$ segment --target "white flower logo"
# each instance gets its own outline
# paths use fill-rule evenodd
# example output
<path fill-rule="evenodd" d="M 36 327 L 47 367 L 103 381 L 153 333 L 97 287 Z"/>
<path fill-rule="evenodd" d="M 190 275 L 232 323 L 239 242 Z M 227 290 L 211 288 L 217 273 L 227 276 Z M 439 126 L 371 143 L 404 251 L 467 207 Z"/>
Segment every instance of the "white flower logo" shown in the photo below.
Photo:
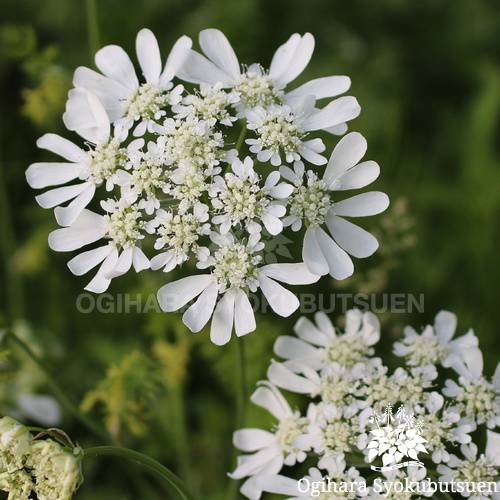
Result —
<path fill-rule="evenodd" d="M 371 470 L 384 471 L 393 470 L 410 465 L 424 466 L 422 462 L 418 461 L 417 453 L 422 452 L 427 453 L 424 443 L 428 441 L 422 437 L 422 422 L 416 422 L 413 414 L 407 414 L 403 405 L 398 409 L 394 417 L 392 407 L 389 403 L 381 416 L 375 410 L 370 418 L 371 422 L 376 424 L 377 428 L 369 432 L 374 436 L 368 447 L 369 450 L 368 459 L 370 463 L 378 456 L 382 456 L 383 467 L 371 466 Z M 399 463 L 405 456 L 414 460 Z M 386 425 L 381 427 L 380 422 Z"/>

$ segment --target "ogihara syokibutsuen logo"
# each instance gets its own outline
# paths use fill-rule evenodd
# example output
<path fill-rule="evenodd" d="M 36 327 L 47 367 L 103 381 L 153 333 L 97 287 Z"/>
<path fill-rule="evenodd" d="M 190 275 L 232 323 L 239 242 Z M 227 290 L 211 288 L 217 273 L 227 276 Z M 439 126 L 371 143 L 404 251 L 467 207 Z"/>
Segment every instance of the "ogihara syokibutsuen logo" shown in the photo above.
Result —
<path fill-rule="evenodd" d="M 424 467 L 423 463 L 418 460 L 418 452 L 428 453 L 424 445 L 428 441 L 422 436 L 423 432 L 422 422 L 416 420 L 413 413 L 408 413 L 402 404 L 394 416 L 392 405 L 389 403 L 381 415 L 374 411 L 369 420 L 377 427 L 370 431 L 372 439 L 367 446 L 369 450 L 368 457 L 370 463 L 379 455 L 382 460 L 383 466 L 370 466 L 373 471 L 387 471 L 402 468 L 410 465 Z M 405 457 L 411 459 L 403 462 Z"/>

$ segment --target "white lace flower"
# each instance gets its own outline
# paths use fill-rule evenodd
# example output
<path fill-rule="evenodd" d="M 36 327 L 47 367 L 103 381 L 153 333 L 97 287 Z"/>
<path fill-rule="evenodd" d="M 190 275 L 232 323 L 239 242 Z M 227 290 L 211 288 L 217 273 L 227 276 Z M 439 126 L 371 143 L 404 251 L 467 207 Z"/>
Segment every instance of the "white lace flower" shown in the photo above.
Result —
<path fill-rule="evenodd" d="M 191 40 L 187 37 L 181 37 L 173 47 L 163 70 L 158 42 L 150 30 L 144 29 L 138 33 L 136 41 L 136 51 L 140 66 L 145 78 L 145 83 L 139 83 L 134 67 L 128 55 L 121 47 L 114 45 L 107 46 L 98 51 L 95 58 L 96 65 L 104 75 L 83 67 L 76 69 L 73 82 L 76 87 L 92 88 L 99 96 L 112 122 L 117 122 L 129 130 L 135 122 L 139 122 L 134 131 L 134 135 L 142 136 L 147 130 L 151 132 L 157 131 L 156 121 L 165 116 L 164 106 L 178 103 L 181 98 L 182 86 L 173 87 L 172 80 L 191 47 Z M 80 104 L 76 103 L 73 107 L 78 110 Z"/>
<path fill-rule="evenodd" d="M 378 247 L 378 242 L 374 236 L 357 226 L 347 221 L 343 217 L 360 217 L 378 214 L 387 208 L 389 201 L 386 193 L 376 192 L 363 193 L 338 202 L 331 199 L 331 192 L 362 188 L 372 182 L 379 176 L 379 166 L 373 161 L 358 163 L 366 151 L 366 141 L 359 133 L 350 133 L 341 140 L 333 151 L 322 180 L 313 172 L 308 170 L 305 181 L 301 169 L 294 172 L 286 166 L 281 168 L 282 175 L 294 183 L 295 188 L 289 200 L 290 215 L 284 219 L 284 225 L 291 225 L 293 231 L 298 231 L 304 222 L 307 227 L 305 234 L 302 255 L 305 262 L 311 272 L 321 276 L 329 273 L 335 279 L 344 279 L 352 274 L 354 269 L 350 255 L 360 258 L 369 257 Z M 326 224 L 331 236 L 320 226 Z"/>
<path fill-rule="evenodd" d="M 440 475 L 439 480 L 443 482 L 461 481 L 468 482 L 470 487 L 479 482 L 496 483 L 497 490 L 500 484 L 498 481 L 500 462 L 500 434 L 491 431 L 487 431 L 487 442 L 485 454 L 478 455 L 478 449 L 476 444 L 473 443 L 461 445 L 460 451 L 464 457 L 463 459 L 451 454 L 450 459 L 446 465 L 442 464 L 438 465 L 437 470 Z M 465 491 L 460 492 L 463 497 L 470 497 L 476 500 L 487 499 L 492 497 L 489 495 L 473 494 L 465 488 Z"/>
<path fill-rule="evenodd" d="M 52 186 L 59 186 L 78 179 L 83 182 L 52 189 L 36 197 L 39 204 L 44 208 L 57 207 L 54 212 L 59 225 L 70 226 L 92 199 L 98 186 L 104 183 L 109 192 L 117 182 L 117 172 L 124 167 L 129 153 L 133 152 L 142 146 L 142 140 L 133 141 L 127 148 L 122 146 L 122 142 L 126 137 L 126 132 L 118 127 L 112 132 L 109 120 L 102 105 L 94 93 L 90 91 L 86 91 L 84 96 L 92 116 L 91 127 L 82 132 L 87 140 L 96 146 L 86 151 L 69 141 L 55 134 L 46 134 L 37 141 L 38 147 L 48 150 L 63 157 L 71 163 L 34 163 L 26 170 L 26 176 L 30 186 L 37 189 Z M 72 200 L 66 208 L 58 206 Z"/>
<path fill-rule="evenodd" d="M 274 346 L 274 350 L 277 355 L 286 359 L 285 365 L 293 371 L 299 370 L 301 366 L 305 364 L 316 370 L 321 370 L 332 362 L 336 362 L 348 368 L 374 354 L 372 346 L 380 339 L 380 325 L 376 316 L 370 312 L 363 313 L 358 310 L 351 310 L 346 313 L 345 333 L 341 334 L 337 331 L 326 314 L 321 312 L 315 314 L 316 325 L 304 316 L 299 319 L 294 328 L 297 337 L 287 336 L 280 336 Z"/>
<path fill-rule="evenodd" d="M 269 71 L 264 70 L 259 64 L 253 64 L 242 71 L 238 60 L 228 40 L 219 30 L 208 29 L 201 32 L 199 38 L 201 47 L 207 58 L 192 50 L 177 74 L 183 80 L 199 84 L 220 85 L 224 88 L 231 88 L 240 94 L 240 109 L 249 109 L 259 106 L 266 107 L 272 104 L 283 104 L 292 103 L 308 95 L 314 95 L 316 99 L 332 97 L 346 92 L 350 86 L 350 79 L 344 76 L 334 76 L 313 80 L 286 94 L 283 89 L 303 71 L 309 62 L 314 48 L 314 38 L 309 32 L 304 35 L 295 34 L 283 45 L 274 54 Z M 336 133 L 344 133 L 346 129 L 345 124 L 336 127 Z"/>
<path fill-rule="evenodd" d="M 163 286 L 158 292 L 158 301 L 164 311 L 176 311 L 199 295 L 199 299 L 183 314 L 183 322 L 194 332 L 200 331 L 208 322 L 213 314 L 210 333 L 211 341 L 218 345 L 226 344 L 230 339 L 234 323 L 235 335 L 242 336 L 256 329 L 254 313 L 247 293 L 260 288 L 273 310 L 281 316 L 289 316 L 299 307 L 299 301 L 295 296 L 274 280 L 290 284 L 308 284 L 317 281 L 318 277 L 308 272 L 304 264 L 275 264 L 261 265 L 263 244 L 260 240 L 260 233 L 250 234 L 246 244 L 236 241 L 232 234 L 220 235 L 212 232 L 211 237 L 217 248 L 206 261 L 197 263 L 198 268 L 212 268 L 210 274 L 189 276 Z"/>
<path fill-rule="evenodd" d="M 122 200 L 117 201 L 109 200 L 101 203 L 103 208 L 109 213 L 105 215 L 100 215 L 85 209 L 80 214 L 71 226 L 53 231 L 49 236 L 49 246 L 56 251 L 72 251 L 102 239 L 110 240 L 108 244 L 82 253 L 70 260 L 68 266 L 75 275 L 83 275 L 96 266 L 101 265 L 96 275 L 84 289 L 97 293 L 101 293 L 107 289 L 113 277 L 119 276 L 125 273 L 133 266 L 137 272 L 149 268 L 151 264 L 138 244 L 144 237 L 145 222 L 141 220 L 142 215 L 137 206 L 129 204 Z"/>
<path fill-rule="evenodd" d="M 232 227 L 242 224 L 250 233 L 263 230 L 259 223 L 260 220 L 271 235 L 276 235 L 282 232 L 283 226 L 280 218 L 284 216 L 286 212 L 285 204 L 275 201 L 285 198 L 291 194 L 293 188 L 287 183 L 278 183 L 280 177 L 278 172 L 272 172 L 267 178 L 263 186 L 260 185 L 261 177 L 254 171 L 253 162 L 250 157 L 246 157 L 244 161 L 237 160 L 231 164 L 232 172 L 226 173 L 223 177 L 219 176 L 214 178 L 214 184 L 210 192 L 212 203 L 218 214 L 212 217 L 212 223 L 219 224 L 221 233 L 225 235 Z"/>
<path fill-rule="evenodd" d="M 394 343 L 394 353 L 398 356 L 404 356 L 407 360 L 407 364 L 413 366 L 429 364 L 441 364 L 445 367 L 451 367 L 455 369 L 462 369 L 463 365 L 461 352 L 463 347 L 477 347 L 479 341 L 471 329 L 464 336 L 451 340 L 456 330 L 457 319 L 453 313 L 446 311 L 442 311 L 437 314 L 433 327 L 428 325 L 420 335 L 410 326 L 405 327 L 403 341 Z"/>
<path fill-rule="evenodd" d="M 246 143 L 250 145 L 250 151 L 257 154 L 257 159 L 262 162 L 270 161 L 273 166 L 281 166 L 283 155 L 287 163 L 293 163 L 297 165 L 303 165 L 301 157 L 316 165 L 322 165 L 327 163 L 327 159 L 320 154 L 326 149 L 321 139 L 304 140 L 309 132 L 329 129 L 354 118 L 359 115 L 360 108 L 356 100 L 351 97 L 343 97 L 335 100 L 319 111 L 314 108 L 315 99 L 310 95 L 293 105 L 271 105 L 267 107 L 258 106 L 246 112 L 247 128 L 254 131 L 257 137 L 247 139 Z"/>
<path fill-rule="evenodd" d="M 148 231 L 158 236 L 154 246 L 157 251 L 166 248 L 166 251 L 159 254 L 151 259 L 151 268 L 154 270 L 162 268 L 164 272 L 168 272 L 184 262 L 192 255 L 197 255 L 198 259 L 202 260 L 204 254 L 209 252 L 207 248 L 199 246 L 198 241 L 201 236 L 210 234 L 210 224 L 206 223 L 209 218 L 207 206 L 197 202 L 193 207 L 192 213 L 184 213 L 176 214 L 172 212 L 161 209 L 157 211 L 155 219 L 149 223 L 147 227 Z"/>
<path fill-rule="evenodd" d="M 307 454 L 294 446 L 294 440 L 306 432 L 309 421 L 307 417 L 302 417 L 298 411 L 293 411 L 278 389 L 273 385 L 263 381 L 250 398 L 253 403 L 268 410 L 278 421 L 271 432 L 261 429 L 253 428 L 241 429 L 234 432 L 233 439 L 234 446 L 247 454 L 239 456 L 237 467 L 230 475 L 233 479 L 240 479 L 246 477 L 252 477 L 262 472 L 269 473 L 278 473 L 284 465 L 292 466 L 305 460 Z M 242 491 L 246 491 L 248 496 L 253 481 L 247 481 L 242 487 Z"/>
<path fill-rule="evenodd" d="M 446 387 L 442 390 L 444 395 L 455 399 L 458 410 L 462 413 L 469 419 L 479 424 L 486 423 L 489 428 L 493 428 L 500 425 L 500 363 L 498 364 L 491 382 L 486 379 L 482 373 L 483 369 L 483 357 L 479 348 L 470 346 L 462 349 L 462 354 L 464 358 L 464 363 L 459 373 L 458 385 L 454 380 L 448 379 L 445 383 Z"/>
<path fill-rule="evenodd" d="M 179 104 L 173 106 L 172 109 L 176 114 L 176 119 L 193 118 L 205 121 L 212 127 L 219 123 L 226 126 L 231 126 L 238 118 L 232 115 L 229 111 L 234 104 L 238 103 L 240 97 L 238 92 L 227 92 L 223 90 L 221 84 L 219 83 L 213 86 L 201 84 L 199 92 L 185 96 Z"/>

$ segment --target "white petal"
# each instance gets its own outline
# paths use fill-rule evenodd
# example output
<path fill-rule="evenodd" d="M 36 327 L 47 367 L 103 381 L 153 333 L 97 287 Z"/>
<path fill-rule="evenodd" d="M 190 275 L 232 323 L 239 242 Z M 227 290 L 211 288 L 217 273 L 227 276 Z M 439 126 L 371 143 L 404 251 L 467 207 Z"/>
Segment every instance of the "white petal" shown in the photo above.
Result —
<path fill-rule="evenodd" d="M 82 211 L 91 201 L 95 193 L 95 184 L 88 184 L 87 188 L 81 193 L 66 207 L 56 207 L 54 211 L 55 217 L 58 223 L 62 226 L 70 226 L 75 221 Z"/>
<path fill-rule="evenodd" d="M 35 197 L 36 201 L 44 208 L 51 208 L 55 206 L 59 205 L 69 200 L 74 198 L 84 191 L 88 189 L 90 184 L 86 182 L 83 183 L 67 186 L 54 189 L 48 191 L 42 194 Z"/>
<path fill-rule="evenodd" d="M 79 254 L 68 262 L 68 266 L 72 273 L 78 276 L 85 274 L 103 261 L 113 250 L 114 246 L 112 245 L 105 245 Z"/>
<path fill-rule="evenodd" d="M 133 249 L 132 263 L 135 270 L 137 272 L 150 268 L 150 261 L 143 252 L 141 248 L 134 246 Z"/>
<path fill-rule="evenodd" d="M 436 334 L 441 343 L 446 343 L 450 341 L 454 334 L 456 330 L 457 323 L 457 319 L 456 315 L 448 311 L 441 311 L 436 315 L 434 323 Z"/>
<path fill-rule="evenodd" d="M 78 67 L 74 73 L 73 84 L 77 87 L 88 87 L 99 93 L 114 97 L 118 100 L 126 99 L 130 93 L 130 89 L 113 79 L 107 77 L 97 72 L 85 67 Z"/>
<path fill-rule="evenodd" d="M 34 163 L 28 167 L 26 174 L 26 178 L 29 185 L 33 188 L 37 189 L 51 186 L 64 184 L 78 177 L 85 167 L 85 165 L 77 163 Z"/>
<path fill-rule="evenodd" d="M 345 92 L 349 89 L 351 81 L 348 76 L 331 76 L 329 77 L 319 78 L 306 83 L 286 94 L 286 99 L 287 101 L 299 99 L 308 95 L 314 95 L 316 99 L 331 97 L 339 95 Z"/>
<path fill-rule="evenodd" d="M 347 253 L 338 246 L 332 238 L 328 236 L 326 232 L 319 227 L 316 235 L 317 241 L 325 259 L 327 260 L 329 268 L 329 272 L 332 277 L 338 280 L 344 279 L 353 274 L 354 268 L 352 261 Z"/>
<path fill-rule="evenodd" d="M 157 84 L 159 79 L 162 67 L 160 51 L 157 40 L 153 33 L 148 29 L 142 29 L 138 34 L 136 40 L 136 52 L 139 63 L 147 82 L 153 84 Z"/>
<path fill-rule="evenodd" d="M 306 263 L 281 263 L 277 264 L 272 264 L 266 265 L 261 268 L 264 274 L 268 277 L 284 283 L 297 285 L 302 284 L 309 284 L 317 282 L 319 280 L 319 276 L 310 272 L 305 264 Z"/>
<path fill-rule="evenodd" d="M 370 192 L 360 194 L 334 204 L 330 210 L 336 215 L 352 217 L 358 217 L 374 215 L 382 212 L 389 206 L 389 198 L 385 193 L 379 192 Z"/>
<path fill-rule="evenodd" d="M 321 276 L 328 274 L 329 269 L 328 264 L 318 244 L 316 234 L 319 228 L 314 228 L 310 226 L 306 231 L 303 244 L 302 257 L 309 270 L 316 275 Z"/>
<path fill-rule="evenodd" d="M 121 47 L 114 45 L 110 45 L 103 48 L 96 53 L 95 60 L 96 65 L 103 74 L 114 80 L 115 80 L 130 90 L 138 88 L 139 84 L 134 67 L 128 55 Z"/>
<path fill-rule="evenodd" d="M 267 230 L 271 235 L 277 235 L 282 232 L 283 228 L 283 224 L 281 220 L 273 215 L 269 213 L 264 213 L 261 218 L 263 223 Z"/>
<path fill-rule="evenodd" d="M 356 99 L 353 97 L 348 96 L 339 98 L 331 102 L 323 109 L 307 118 L 302 124 L 303 131 L 313 131 L 328 128 L 353 119 L 359 115 L 361 109 Z"/>
<path fill-rule="evenodd" d="M 352 132 L 341 139 L 333 151 L 329 161 L 323 178 L 325 182 L 330 183 L 335 179 L 339 177 L 359 162 L 363 157 L 367 149 L 367 143 L 364 137 L 360 134 L 356 132 Z"/>
<path fill-rule="evenodd" d="M 103 293 L 109 286 L 111 279 L 106 276 L 114 267 L 118 259 L 118 250 L 113 245 L 112 250 L 102 264 L 98 271 L 96 275 L 89 283 L 84 289 L 91 291 L 95 293 Z"/>
<path fill-rule="evenodd" d="M 98 133 L 96 137 L 96 142 L 108 139 L 110 135 L 110 121 L 108 116 L 101 102 L 97 96 L 95 92 L 88 88 L 87 95 L 88 103 L 95 120 L 95 125 L 98 129 Z"/>
<path fill-rule="evenodd" d="M 297 322 L 294 328 L 294 330 L 298 337 L 305 341 L 314 345 L 325 347 L 330 344 L 331 338 L 327 333 L 322 331 L 315 326 L 309 319 L 305 317 L 301 317 Z"/>
<path fill-rule="evenodd" d="M 133 247 L 129 247 L 122 251 L 114 267 L 108 272 L 105 275 L 106 278 L 111 279 L 115 277 L 123 275 L 128 272 L 132 265 Z"/>
<path fill-rule="evenodd" d="M 360 258 L 364 258 L 373 254 L 377 249 L 379 245 L 377 240 L 372 234 L 340 217 L 329 214 L 326 220 L 328 228 L 335 241 L 346 251 L 353 256 Z"/>
<path fill-rule="evenodd" d="M 16 397 L 16 403 L 22 413 L 31 419 L 45 427 L 51 427 L 60 424 L 62 415 L 61 408 L 55 399 L 51 396 L 38 394 L 18 394 Z"/>
<path fill-rule="evenodd" d="M 233 445 L 237 448 L 245 452 L 254 452 L 258 450 L 272 445 L 275 440 L 275 435 L 265 430 L 253 428 L 237 429 L 233 434 Z"/>
<path fill-rule="evenodd" d="M 267 372 L 267 376 L 270 381 L 277 386 L 296 393 L 303 394 L 313 394 L 316 389 L 316 384 L 310 380 L 296 374 L 290 370 L 281 363 L 273 362 Z"/>
<path fill-rule="evenodd" d="M 500 434 L 487 429 L 487 442 L 486 446 L 485 455 L 488 460 L 492 465 L 496 466 L 500 466 Z"/>
<path fill-rule="evenodd" d="M 256 328 L 255 316 L 251 304 L 247 295 L 243 290 L 237 288 L 235 303 L 235 313 L 234 322 L 236 335 L 241 336 L 245 335 L 255 330 Z"/>
<path fill-rule="evenodd" d="M 169 312 L 178 310 L 202 292 L 207 287 L 211 284 L 212 280 L 211 275 L 207 274 L 205 275 L 200 275 L 190 276 L 181 279 L 175 282 L 169 283 L 159 289 L 157 295 L 159 304 L 164 311 Z"/>
<path fill-rule="evenodd" d="M 277 80 L 279 84 L 283 85 L 288 83 L 295 79 L 305 68 L 311 59 L 314 48 L 314 38 L 309 32 L 300 38 L 299 42 L 295 45 L 295 42 L 291 43 L 292 38 L 285 45 L 290 44 L 291 48 L 295 46 L 293 52 L 290 49 L 286 54 L 282 51 L 279 55 L 280 58 L 285 59 L 284 56 L 288 56 L 286 61 L 286 65 L 280 73 L 276 75 L 276 65 L 273 69 L 273 64 L 277 54 L 273 58 L 270 71 L 271 76 Z"/>
<path fill-rule="evenodd" d="M 236 293 L 234 289 L 229 289 L 223 296 L 215 308 L 211 325 L 210 338 L 213 343 L 217 345 L 224 345 L 230 340 L 233 327 L 235 301 Z"/>
<path fill-rule="evenodd" d="M 366 161 L 355 166 L 339 177 L 340 186 L 336 186 L 334 189 L 338 191 L 363 188 L 373 182 L 380 174 L 380 168 L 377 163 L 370 161 Z"/>
<path fill-rule="evenodd" d="M 283 359 L 294 359 L 313 358 L 317 357 L 317 349 L 300 339 L 291 336 L 281 335 L 276 341 L 274 345 L 274 352 Z"/>
<path fill-rule="evenodd" d="M 206 56 L 228 75 L 235 79 L 240 73 L 239 63 L 234 51 L 229 42 L 223 33 L 216 29 L 206 29 L 201 32 L 199 36 L 200 45 Z"/>
<path fill-rule="evenodd" d="M 306 484 L 307 492 L 302 493 L 302 491 L 299 487 L 298 481 L 286 476 L 265 473 L 267 474 L 260 474 L 253 477 L 255 484 L 254 488 L 259 491 L 265 491 L 271 493 L 275 493 L 283 495 L 292 496 L 294 500 L 298 500 L 299 497 L 310 498 L 311 487 Z M 303 484 L 300 488 L 304 489 Z"/>
<path fill-rule="evenodd" d="M 56 251 L 72 251 L 99 240 L 104 234 L 103 221 L 103 217 L 85 209 L 79 216 L 73 225 L 69 227 L 56 230 L 49 234 L 49 244 L 50 248 Z"/>
<path fill-rule="evenodd" d="M 59 136 L 58 135 L 49 133 L 43 136 L 37 140 L 37 145 L 39 148 L 48 150 L 72 162 L 78 163 L 85 159 L 86 156 L 84 151 L 70 141 Z"/>
<path fill-rule="evenodd" d="M 197 84 L 206 83 L 210 85 L 214 85 L 220 82 L 224 88 L 232 85 L 232 78 L 203 56 L 194 51 L 190 50 L 181 68 L 177 71 L 177 75 L 180 79 Z"/>
<path fill-rule="evenodd" d="M 301 35 L 295 33 L 282 45 L 276 50 L 270 65 L 269 74 L 273 79 L 277 79 L 282 74 L 283 74 L 291 63 L 294 54 L 301 39 Z"/>
<path fill-rule="evenodd" d="M 206 324 L 210 319 L 214 310 L 218 294 L 218 289 L 217 285 L 214 281 L 201 293 L 197 300 L 184 314 L 182 318 L 185 325 L 193 332 L 199 332 Z"/>
<path fill-rule="evenodd" d="M 295 295 L 271 279 L 261 274 L 258 279 L 260 286 L 265 297 L 272 309 L 280 316 L 287 317 L 290 315 L 299 307 L 300 303 Z"/>
<path fill-rule="evenodd" d="M 175 77 L 189 55 L 192 42 L 190 38 L 186 36 L 181 36 L 174 45 L 168 57 L 163 71 L 160 77 L 160 85 L 164 86 Z"/>
<path fill-rule="evenodd" d="M 281 421 L 291 416 L 292 415 L 292 411 L 289 405 L 277 387 L 268 382 L 261 382 L 258 388 L 254 392 L 250 398 L 252 403 L 265 409 L 277 419 Z"/>

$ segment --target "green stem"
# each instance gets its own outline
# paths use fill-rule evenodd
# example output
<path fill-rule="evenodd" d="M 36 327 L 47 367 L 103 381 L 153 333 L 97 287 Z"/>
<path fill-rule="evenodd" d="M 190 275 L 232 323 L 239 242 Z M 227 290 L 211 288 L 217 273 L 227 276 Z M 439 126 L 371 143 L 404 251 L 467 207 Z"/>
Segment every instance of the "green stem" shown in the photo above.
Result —
<path fill-rule="evenodd" d="M 245 426 L 248 395 L 247 392 L 247 373 L 245 349 L 244 337 L 238 337 L 236 342 L 237 346 L 238 379 L 239 387 L 236 426 L 237 429 L 241 429 Z"/>
<path fill-rule="evenodd" d="M 85 426 L 97 436 L 105 442 L 109 442 L 110 438 L 108 434 L 85 415 L 81 412 L 76 404 L 68 398 L 57 382 L 47 370 L 41 361 L 25 342 L 11 331 L 8 331 L 9 336 L 17 343 L 34 362 L 43 373 L 50 388 L 63 407 Z"/>
<path fill-rule="evenodd" d="M 241 131 L 237 142 L 236 144 L 236 148 L 238 152 L 239 152 L 242 146 L 246 135 L 247 130 L 248 129 L 244 126 Z"/>
<path fill-rule="evenodd" d="M 87 449 L 84 452 L 84 458 L 93 456 L 108 455 L 127 458 L 147 467 L 163 478 L 177 491 L 182 499 L 187 500 L 195 500 L 193 495 L 189 491 L 185 485 L 174 473 L 157 461 L 141 453 L 125 448 L 113 446 L 100 446 Z"/>
<path fill-rule="evenodd" d="M 99 33 L 99 27 L 97 15 L 96 0 L 86 0 L 87 24 L 88 35 L 88 39 L 90 55 L 90 60 L 94 61 L 95 53 L 99 50 L 100 46 Z"/>

